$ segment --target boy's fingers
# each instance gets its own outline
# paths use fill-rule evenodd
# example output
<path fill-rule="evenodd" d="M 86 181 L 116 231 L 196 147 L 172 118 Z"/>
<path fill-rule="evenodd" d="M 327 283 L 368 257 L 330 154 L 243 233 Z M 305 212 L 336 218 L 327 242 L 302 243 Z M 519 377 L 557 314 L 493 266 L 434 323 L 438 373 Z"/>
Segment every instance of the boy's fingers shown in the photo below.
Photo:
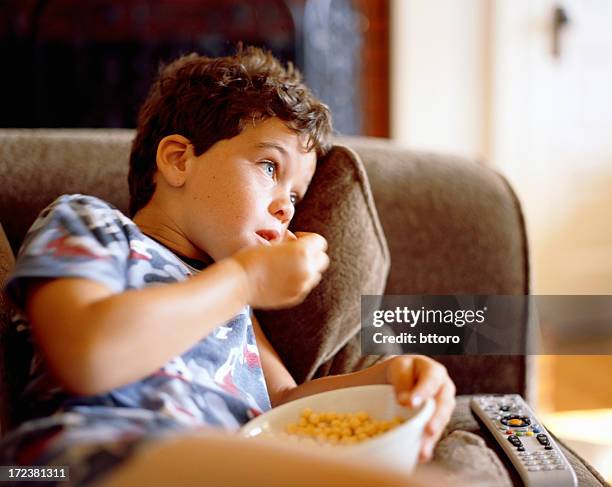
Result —
<path fill-rule="evenodd" d="M 387 381 L 393 385 L 398 402 L 403 405 L 409 407 L 410 405 L 411 394 L 409 391 L 413 388 L 415 377 L 413 359 L 410 357 L 398 357 L 393 359 L 389 363 L 387 371 Z"/>
<path fill-rule="evenodd" d="M 297 240 L 297 236 L 294 233 L 287 229 L 286 231 L 284 240 L 287 241 L 292 241 Z"/>
<path fill-rule="evenodd" d="M 438 392 L 444 381 L 446 373 L 444 367 L 431 360 L 423 359 L 427 362 L 422 362 L 416 359 L 414 366 L 418 369 L 416 372 L 417 381 L 411 393 L 413 406 L 416 406 L 423 402 L 423 400 L 429 397 L 433 397 Z"/>
<path fill-rule="evenodd" d="M 444 431 L 444 427 L 447 425 L 456 404 L 455 397 L 455 387 L 452 381 L 447 381 L 443 386 L 436 396 L 436 400 L 437 408 L 432 418 L 428 423 L 423 433 L 423 437 L 420 454 L 420 461 L 427 461 L 431 459 L 433 450 L 436 444 Z"/>
<path fill-rule="evenodd" d="M 437 408 L 428 424 L 426 426 L 426 431 L 432 435 L 437 439 L 441 434 L 445 425 L 448 423 L 456 404 L 455 395 L 455 385 L 450 381 L 445 383 L 436 396 L 436 402 Z"/>
<path fill-rule="evenodd" d="M 309 246 L 312 245 L 316 248 L 325 251 L 327 250 L 327 242 L 325 238 L 319 234 L 311 232 L 295 232 L 297 239 L 304 242 L 307 242 Z"/>
<path fill-rule="evenodd" d="M 431 441 L 424 441 L 422 445 L 421 444 L 421 449 L 419 455 L 419 462 L 423 463 L 428 461 L 432 459 L 433 453 L 433 449 L 435 445 L 435 443 Z"/>
<path fill-rule="evenodd" d="M 318 254 L 320 255 L 317 267 L 318 271 L 322 273 L 323 272 L 328 268 L 330 261 L 330 260 L 327 254 L 323 252 L 322 252 Z"/>

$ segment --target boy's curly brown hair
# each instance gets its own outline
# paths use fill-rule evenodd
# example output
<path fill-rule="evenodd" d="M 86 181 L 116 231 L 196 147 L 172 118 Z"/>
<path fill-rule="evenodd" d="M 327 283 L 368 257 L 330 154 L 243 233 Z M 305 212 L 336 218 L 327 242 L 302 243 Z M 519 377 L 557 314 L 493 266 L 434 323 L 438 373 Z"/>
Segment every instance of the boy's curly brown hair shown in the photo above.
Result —
<path fill-rule="evenodd" d="M 238 45 L 236 54 L 232 56 L 209 58 L 194 53 L 184 56 L 161 68 L 139 113 L 137 133 L 132 145 L 128 179 L 130 195 L 129 213 L 132 217 L 149 202 L 155 190 L 156 155 L 159 142 L 167 135 L 179 134 L 187 138 L 193 144 L 195 155 L 199 156 L 217 142 L 240 134 L 248 122 L 278 117 L 297 133 L 308 135 L 307 150 L 316 150 L 318 157 L 329 151 L 332 128 L 330 109 L 315 97 L 302 81 L 301 75 L 290 61 L 285 68 L 270 52 L 255 47 Z"/>

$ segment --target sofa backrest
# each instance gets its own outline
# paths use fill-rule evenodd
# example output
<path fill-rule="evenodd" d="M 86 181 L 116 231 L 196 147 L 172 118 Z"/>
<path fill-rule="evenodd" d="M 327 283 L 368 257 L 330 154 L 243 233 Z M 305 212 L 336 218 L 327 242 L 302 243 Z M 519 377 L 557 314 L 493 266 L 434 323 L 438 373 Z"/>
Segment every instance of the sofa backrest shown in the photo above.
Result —
<path fill-rule="evenodd" d="M 133 130 L 97 130 L 61 129 L 57 130 L 19 129 L 0 130 L 0 179 L 3 187 L 0 196 L 0 221 L 15 254 L 23 238 L 39 212 L 61 194 L 70 193 L 84 193 L 100 197 L 127 213 L 128 199 L 127 172 Z"/>

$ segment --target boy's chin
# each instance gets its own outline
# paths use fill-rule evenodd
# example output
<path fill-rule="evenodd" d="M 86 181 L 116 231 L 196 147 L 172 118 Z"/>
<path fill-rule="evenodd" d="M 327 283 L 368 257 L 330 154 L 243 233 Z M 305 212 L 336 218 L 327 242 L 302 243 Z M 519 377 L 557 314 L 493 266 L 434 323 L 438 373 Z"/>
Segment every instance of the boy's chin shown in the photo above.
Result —
<path fill-rule="evenodd" d="M 264 245 L 269 245 L 271 244 L 255 234 L 250 238 L 246 237 L 242 239 L 238 242 L 233 242 L 229 244 L 218 253 L 218 258 L 214 258 L 215 261 L 218 261 L 224 258 L 228 258 L 232 256 L 238 252 L 247 248 L 251 248 Z"/>
<path fill-rule="evenodd" d="M 236 247 L 236 251 L 244 249 L 244 248 L 262 246 L 268 246 L 272 244 L 263 237 L 254 232 L 244 236 L 240 241 Z"/>

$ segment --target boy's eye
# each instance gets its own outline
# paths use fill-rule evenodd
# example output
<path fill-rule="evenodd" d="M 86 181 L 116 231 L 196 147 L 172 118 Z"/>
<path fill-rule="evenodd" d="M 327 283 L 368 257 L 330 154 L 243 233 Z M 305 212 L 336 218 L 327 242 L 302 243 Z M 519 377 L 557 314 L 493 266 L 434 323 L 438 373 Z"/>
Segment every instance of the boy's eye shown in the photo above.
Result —
<path fill-rule="evenodd" d="M 263 161 L 262 163 L 264 167 L 264 170 L 268 176 L 273 177 L 276 173 L 276 163 L 269 161 Z"/>
<path fill-rule="evenodd" d="M 263 166 L 265 173 L 269 176 L 273 178 L 275 177 L 278 169 L 278 164 L 272 161 L 266 160 L 261 162 Z M 300 199 L 298 193 L 291 193 L 290 198 L 292 205 L 296 205 Z"/>

